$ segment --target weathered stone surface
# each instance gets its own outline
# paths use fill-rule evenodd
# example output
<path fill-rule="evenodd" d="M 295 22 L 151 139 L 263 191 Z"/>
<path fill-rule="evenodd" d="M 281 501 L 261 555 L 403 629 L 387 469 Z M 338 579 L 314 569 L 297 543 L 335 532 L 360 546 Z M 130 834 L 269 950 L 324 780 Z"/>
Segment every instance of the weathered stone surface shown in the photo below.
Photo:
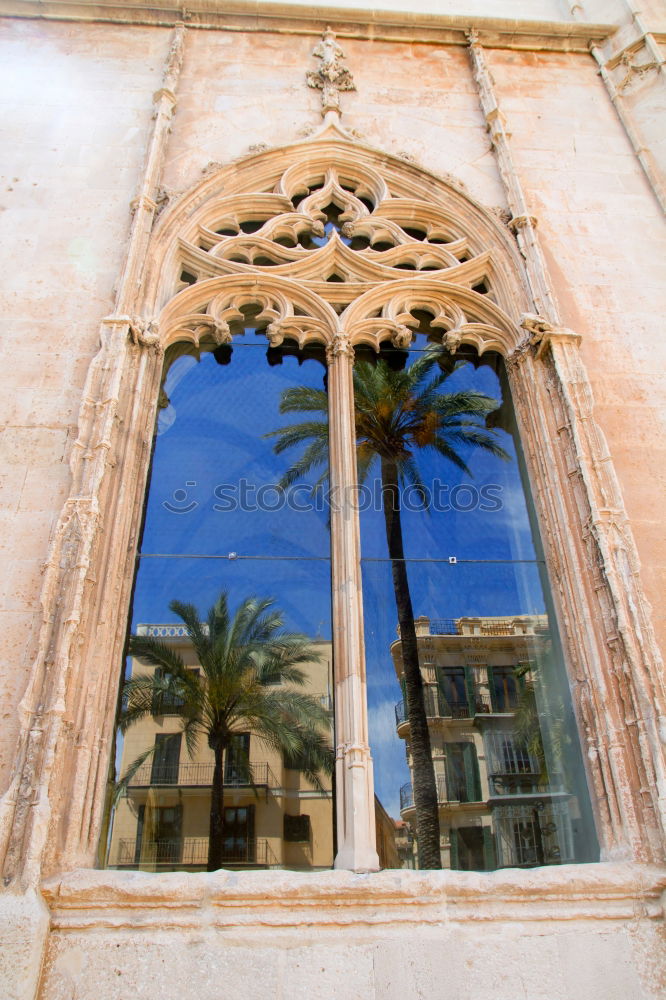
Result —
<path fill-rule="evenodd" d="M 0 897 L 0 981 L 3 1000 L 33 1000 L 38 985 L 49 922 L 48 911 L 41 897 L 32 890 L 23 894 L 3 893 Z"/>
<path fill-rule="evenodd" d="M 334 997 L 343 1000 L 364 997 L 416 1000 L 420 997 L 556 1000 L 575 997 L 651 1000 L 661 995 L 664 974 L 655 960 L 663 935 L 661 896 L 666 880 L 658 870 L 629 865 L 603 865 L 492 874 L 391 872 L 362 876 L 342 872 L 299 875 L 279 872 L 200 875 L 82 872 L 48 882 L 44 889 L 54 925 L 42 986 L 43 998 L 124 998 L 129 988 L 143 998 L 199 996 L 205 999 L 235 994 L 252 969 L 254 996 Z"/>

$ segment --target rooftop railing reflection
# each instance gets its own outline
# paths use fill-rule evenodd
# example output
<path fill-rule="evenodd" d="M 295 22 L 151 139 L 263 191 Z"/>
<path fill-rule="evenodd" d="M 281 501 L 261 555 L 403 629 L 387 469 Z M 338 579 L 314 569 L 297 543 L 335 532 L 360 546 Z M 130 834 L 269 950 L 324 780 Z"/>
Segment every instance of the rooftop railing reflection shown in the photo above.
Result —
<path fill-rule="evenodd" d="M 500 636 L 545 635 L 548 630 L 548 619 L 546 615 L 527 615 L 523 616 L 509 616 L 501 618 L 477 617 L 463 617 L 456 619 L 428 619 L 424 617 L 415 620 L 418 635 L 420 630 L 417 626 L 427 626 L 427 634 L 431 635 Z"/>

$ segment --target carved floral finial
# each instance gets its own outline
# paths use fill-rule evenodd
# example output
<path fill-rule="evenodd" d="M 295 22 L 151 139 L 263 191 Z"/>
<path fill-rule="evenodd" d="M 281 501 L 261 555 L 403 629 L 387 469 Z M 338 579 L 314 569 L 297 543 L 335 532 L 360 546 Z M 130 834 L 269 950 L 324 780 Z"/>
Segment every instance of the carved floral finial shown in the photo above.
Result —
<path fill-rule="evenodd" d="M 321 60 L 321 64 L 317 70 L 307 72 L 307 82 L 310 87 L 322 90 L 322 117 L 326 117 L 329 112 L 333 112 L 339 117 L 341 113 L 340 104 L 340 91 L 355 91 L 356 89 L 350 70 L 341 64 L 341 60 L 345 58 L 343 50 L 337 42 L 335 34 L 329 26 L 324 32 L 321 40 L 313 50 L 312 55 Z"/>

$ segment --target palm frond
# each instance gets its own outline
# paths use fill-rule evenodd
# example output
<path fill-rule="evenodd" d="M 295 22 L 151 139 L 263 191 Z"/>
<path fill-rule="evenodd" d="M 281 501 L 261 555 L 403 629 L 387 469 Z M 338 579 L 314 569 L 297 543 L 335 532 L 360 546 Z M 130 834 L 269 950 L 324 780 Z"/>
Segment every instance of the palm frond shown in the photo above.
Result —
<path fill-rule="evenodd" d="M 325 391 L 304 386 L 288 388 L 282 394 L 280 405 L 280 413 L 299 412 L 328 412 L 328 396 Z"/>
<path fill-rule="evenodd" d="M 275 431 L 267 432 L 263 437 L 268 438 L 278 437 L 278 442 L 274 445 L 274 451 L 278 454 L 294 446 L 314 440 L 328 441 L 328 423 L 321 421 L 306 421 L 296 424 L 288 425 Z"/>
<path fill-rule="evenodd" d="M 398 467 L 399 475 L 402 481 L 408 485 L 413 487 L 422 505 L 425 505 L 428 494 L 425 486 L 421 478 L 420 472 L 416 461 L 413 456 L 406 456 L 401 461 Z"/>
<path fill-rule="evenodd" d="M 283 489 L 289 487 L 299 480 L 305 479 L 313 470 L 323 466 L 324 471 L 310 490 L 314 494 L 328 477 L 328 437 L 311 440 L 300 457 L 280 478 L 279 484 Z"/>
<path fill-rule="evenodd" d="M 141 767 L 155 753 L 155 745 L 148 748 L 139 754 L 129 766 L 124 774 L 115 785 L 112 801 L 115 806 L 118 802 L 125 793 L 132 779 Z"/>
<path fill-rule="evenodd" d="M 430 446 L 442 456 L 471 477 L 472 473 L 468 465 L 443 435 L 437 435 L 433 440 Z"/>
<path fill-rule="evenodd" d="M 178 674 L 186 668 L 184 662 L 178 653 L 169 645 L 154 637 L 134 635 L 130 637 L 128 651 L 130 655 L 151 666 L 161 667 L 173 674 Z"/>
<path fill-rule="evenodd" d="M 210 648 L 211 640 L 200 619 L 200 615 L 193 603 L 184 603 L 174 599 L 169 605 L 170 610 L 180 618 L 185 625 L 188 635 L 201 662 L 205 659 Z"/>

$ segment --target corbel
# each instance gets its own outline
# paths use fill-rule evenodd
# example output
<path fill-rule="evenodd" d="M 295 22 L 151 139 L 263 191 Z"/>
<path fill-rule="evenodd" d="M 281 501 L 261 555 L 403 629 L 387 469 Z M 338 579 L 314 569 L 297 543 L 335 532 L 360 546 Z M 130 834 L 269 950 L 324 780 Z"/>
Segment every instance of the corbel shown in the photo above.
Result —
<path fill-rule="evenodd" d="M 571 344 L 578 345 L 581 340 L 580 334 L 564 326 L 551 323 L 543 317 L 536 314 L 524 313 L 521 319 L 520 326 L 528 333 L 524 346 L 533 348 L 536 360 L 541 360 L 548 349 L 555 343 Z"/>
<path fill-rule="evenodd" d="M 158 330 L 158 325 L 156 320 L 151 320 L 145 321 L 137 317 L 132 317 L 128 323 L 128 334 L 131 341 L 135 346 L 147 348 L 155 352 L 156 356 L 161 356 L 164 352 Z"/>

